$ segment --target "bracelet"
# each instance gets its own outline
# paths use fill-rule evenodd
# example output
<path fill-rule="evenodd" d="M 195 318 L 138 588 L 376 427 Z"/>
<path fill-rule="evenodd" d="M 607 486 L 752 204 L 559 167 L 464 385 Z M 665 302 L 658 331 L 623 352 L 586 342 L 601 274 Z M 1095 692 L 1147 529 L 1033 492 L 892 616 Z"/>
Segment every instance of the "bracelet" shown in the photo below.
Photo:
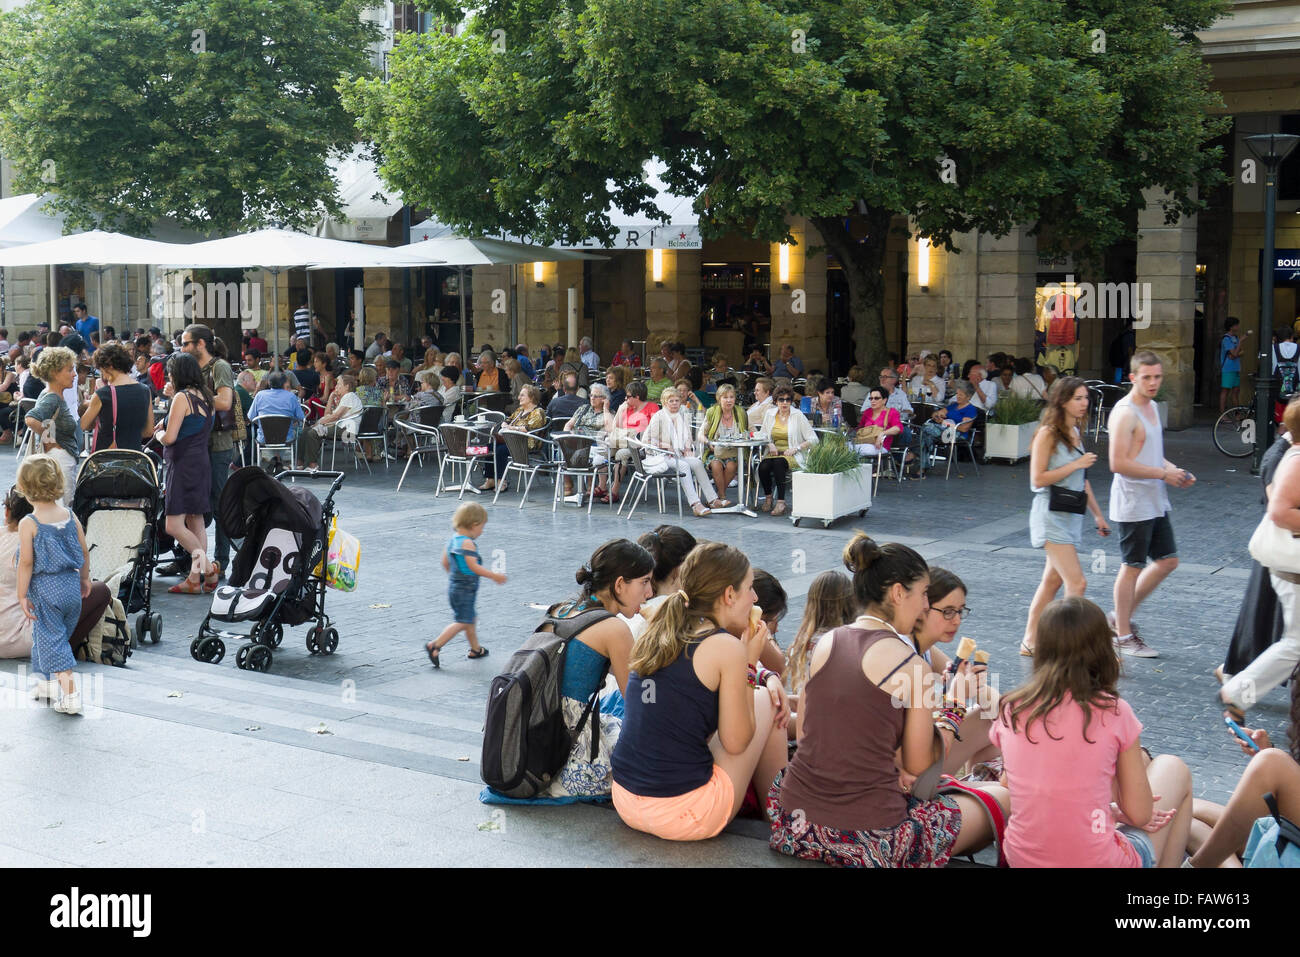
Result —
<path fill-rule="evenodd" d="M 933 722 L 937 731 L 944 730 L 948 730 L 959 743 L 962 740 L 956 725 L 946 718 L 940 718 Z"/>
<path fill-rule="evenodd" d="M 778 673 L 761 666 L 758 669 L 758 687 L 765 687 L 770 677 L 780 677 Z"/>

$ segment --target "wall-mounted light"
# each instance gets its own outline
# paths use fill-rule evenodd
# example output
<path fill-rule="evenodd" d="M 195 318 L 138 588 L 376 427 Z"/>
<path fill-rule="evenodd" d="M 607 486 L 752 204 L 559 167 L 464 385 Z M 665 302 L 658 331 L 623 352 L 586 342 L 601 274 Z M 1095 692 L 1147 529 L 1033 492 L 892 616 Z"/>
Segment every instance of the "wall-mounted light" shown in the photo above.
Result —
<path fill-rule="evenodd" d="M 928 292 L 930 279 L 930 240 L 921 236 L 918 240 L 917 259 L 917 278 L 921 291 Z"/>
<path fill-rule="evenodd" d="M 778 280 L 783 288 L 789 288 L 790 264 L 790 248 L 788 244 L 784 243 L 779 245 L 778 262 Z"/>
<path fill-rule="evenodd" d="M 663 285 L 663 250 L 656 248 L 652 250 L 652 277 L 653 281 L 657 287 Z"/>
<path fill-rule="evenodd" d="M 543 275 L 544 265 L 540 260 L 533 263 L 533 275 L 536 287 L 544 287 Z"/>

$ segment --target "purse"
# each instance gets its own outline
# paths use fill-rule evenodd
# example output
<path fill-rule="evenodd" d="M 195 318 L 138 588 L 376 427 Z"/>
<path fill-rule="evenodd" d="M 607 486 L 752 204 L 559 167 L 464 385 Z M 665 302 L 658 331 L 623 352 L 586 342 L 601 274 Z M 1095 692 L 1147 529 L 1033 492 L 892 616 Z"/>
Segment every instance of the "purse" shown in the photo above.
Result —
<path fill-rule="evenodd" d="M 1087 510 L 1087 495 L 1086 488 L 1082 490 L 1071 490 L 1055 484 L 1049 487 L 1049 511 L 1083 515 Z M 1084 478 L 1086 484 L 1086 469 L 1084 470 Z"/>
<path fill-rule="evenodd" d="M 1249 552 L 1253 559 L 1273 573 L 1300 573 L 1300 536 L 1277 525 L 1265 513 L 1251 538 L 1249 544 Z"/>
<path fill-rule="evenodd" d="M 885 428 L 881 426 L 868 426 L 857 430 L 855 437 L 855 443 L 860 444 L 879 445 L 885 431 Z"/>

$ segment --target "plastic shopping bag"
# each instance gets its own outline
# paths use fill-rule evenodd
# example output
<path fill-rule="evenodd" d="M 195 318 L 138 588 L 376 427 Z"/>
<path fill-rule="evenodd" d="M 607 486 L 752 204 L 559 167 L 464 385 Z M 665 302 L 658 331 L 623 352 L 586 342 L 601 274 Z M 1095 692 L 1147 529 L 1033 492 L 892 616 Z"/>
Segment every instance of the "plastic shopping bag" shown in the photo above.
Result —
<path fill-rule="evenodd" d="M 339 591 L 350 592 L 355 590 L 357 573 L 359 569 L 361 546 L 359 540 L 345 531 L 334 527 L 330 540 L 326 565 L 326 585 Z"/>

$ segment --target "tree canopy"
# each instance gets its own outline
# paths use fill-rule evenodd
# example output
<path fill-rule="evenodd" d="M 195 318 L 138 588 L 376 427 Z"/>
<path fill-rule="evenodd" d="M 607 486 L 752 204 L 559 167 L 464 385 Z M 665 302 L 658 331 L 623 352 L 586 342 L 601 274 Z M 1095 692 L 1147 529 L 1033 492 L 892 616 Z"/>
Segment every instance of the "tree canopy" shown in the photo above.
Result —
<path fill-rule="evenodd" d="M 861 359 L 870 361 L 884 352 L 882 266 L 888 223 L 897 213 L 913 216 L 919 233 L 951 248 L 954 235 L 971 229 L 1002 235 L 1017 225 L 1051 221 L 1057 238 L 1087 255 L 1125 237 L 1147 186 L 1162 186 L 1172 193 L 1169 217 L 1197 208 L 1197 195 L 1219 181 L 1217 152 L 1205 147 L 1222 129 L 1194 35 L 1226 9 L 1222 0 L 603 0 L 491 0 L 473 15 L 460 35 L 405 36 L 391 58 L 391 82 L 360 78 L 345 85 L 344 99 L 375 148 L 388 183 L 456 229 L 524 233 L 543 243 L 570 236 L 611 236 L 606 210 L 612 201 L 627 212 L 653 213 L 642 165 L 654 157 L 666 164 L 665 182 L 676 192 L 699 196 L 695 206 L 705 237 L 736 233 L 770 241 L 788 240 L 787 215 L 808 216 L 846 270 Z M 466 13 L 459 5 L 443 0 L 425 5 L 455 23 Z"/>
<path fill-rule="evenodd" d="M 162 215 L 199 230 L 231 231 L 275 224 L 303 226 L 326 212 L 339 214 L 336 188 L 326 161 L 331 151 L 351 149 L 356 139 L 354 119 L 342 106 L 336 86 L 341 77 L 360 77 L 372 72 L 367 45 L 378 37 L 374 26 L 360 19 L 368 0 L 37 0 L 0 18 L 0 151 L 14 164 L 18 190 L 53 192 L 53 204 L 75 228 L 96 225 L 143 233 Z"/>

